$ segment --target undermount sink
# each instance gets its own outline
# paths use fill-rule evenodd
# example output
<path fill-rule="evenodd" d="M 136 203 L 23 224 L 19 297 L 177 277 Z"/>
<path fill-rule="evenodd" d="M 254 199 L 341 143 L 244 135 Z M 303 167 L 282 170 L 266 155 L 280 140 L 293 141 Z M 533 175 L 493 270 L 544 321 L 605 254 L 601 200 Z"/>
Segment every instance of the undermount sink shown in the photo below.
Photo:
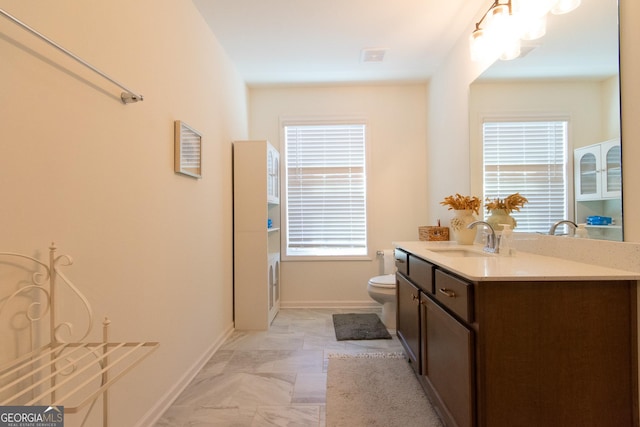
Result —
<path fill-rule="evenodd" d="M 474 250 L 455 248 L 457 249 L 429 249 L 430 251 L 435 252 L 442 255 L 452 257 L 491 257 L 495 255 L 488 253 Z"/>

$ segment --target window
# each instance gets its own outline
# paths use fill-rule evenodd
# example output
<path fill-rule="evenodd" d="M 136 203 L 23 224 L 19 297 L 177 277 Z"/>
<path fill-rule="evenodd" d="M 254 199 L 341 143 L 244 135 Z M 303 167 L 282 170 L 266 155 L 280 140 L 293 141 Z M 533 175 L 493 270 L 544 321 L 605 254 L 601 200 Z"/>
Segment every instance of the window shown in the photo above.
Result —
<path fill-rule="evenodd" d="M 567 145 L 567 121 L 485 121 L 483 125 L 484 197 L 492 199 L 498 197 L 503 198 L 513 193 L 518 192 L 529 200 L 521 211 L 512 213 L 517 222 L 517 230 L 524 232 L 545 232 L 554 221 L 568 218 Z"/>
<path fill-rule="evenodd" d="M 290 256 L 367 256 L 365 143 L 366 125 L 362 123 L 349 124 L 300 124 L 284 126 L 286 175 L 285 179 L 286 191 L 285 218 L 286 230 L 285 255 Z"/>

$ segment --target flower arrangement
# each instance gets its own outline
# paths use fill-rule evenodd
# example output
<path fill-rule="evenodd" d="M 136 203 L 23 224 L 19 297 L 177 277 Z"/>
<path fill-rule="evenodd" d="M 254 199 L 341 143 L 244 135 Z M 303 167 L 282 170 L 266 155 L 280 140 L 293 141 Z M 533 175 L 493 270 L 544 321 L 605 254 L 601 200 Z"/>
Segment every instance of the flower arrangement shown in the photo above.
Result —
<path fill-rule="evenodd" d="M 527 199 L 518 193 L 515 193 L 510 195 L 503 199 L 497 198 L 492 199 L 486 198 L 485 202 L 485 206 L 488 212 L 500 209 L 505 210 L 507 214 L 509 214 L 514 211 L 520 211 L 524 204 L 528 203 L 528 199 Z"/>
<path fill-rule="evenodd" d="M 471 210 L 477 214 L 479 213 L 479 209 L 481 205 L 481 201 L 478 197 L 474 196 L 463 196 L 457 193 L 457 194 L 446 197 L 440 204 L 444 206 L 449 206 L 447 210 Z"/>

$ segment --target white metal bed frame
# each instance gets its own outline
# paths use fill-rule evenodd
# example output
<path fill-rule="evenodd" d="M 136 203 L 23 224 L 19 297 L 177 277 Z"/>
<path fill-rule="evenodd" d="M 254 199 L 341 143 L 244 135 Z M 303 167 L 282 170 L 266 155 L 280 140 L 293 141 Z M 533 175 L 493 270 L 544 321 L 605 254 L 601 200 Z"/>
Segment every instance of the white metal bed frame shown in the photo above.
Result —
<path fill-rule="evenodd" d="M 49 248 L 49 262 L 45 263 L 31 256 L 16 253 L 0 252 L 0 265 L 13 263 L 18 259 L 23 259 L 36 263 L 31 275 L 31 283 L 20 287 L 8 297 L 0 301 L 0 319 L 12 302 L 20 298 L 31 298 L 31 303 L 20 313 L 28 320 L 29 336 L 29 352 L 0 367 L 0 406 L 11 405 L 22 406 L 41 405 L 64 406 L 64 413 L 74 414 L 90 405 L 80 425 L 85 424 L 97 400 L 102 394 L 102 425 L 107 427 L 109 423 L 109 387 L 157 349 L 159 342 L 109 342 L 108 330 L 110 322 L 108 318 L 103 319 L 102 342 L 82 342 L 89 334 L 93 326 L 93 312 L 88 301 L 65 275 L 60 271 L 60 267 L 72 265 L 73 261 L 69 255 L 56 255 L 56 248 L 53 242 Z M 59 322 L 56 318 L 56 303 L 58 278 L 81 300 L 88 314 L 88 325 L 82 336 L 73 342 L 68 342 L 61 337 L 60 330 L 65 327 L 70 333 L 73 325 L 69 322 Z M 34 348 L 34 333 L 48 313 L 50 343 Z M 32 298 L 34 291 L 41 296 L 37 299 Z"/>

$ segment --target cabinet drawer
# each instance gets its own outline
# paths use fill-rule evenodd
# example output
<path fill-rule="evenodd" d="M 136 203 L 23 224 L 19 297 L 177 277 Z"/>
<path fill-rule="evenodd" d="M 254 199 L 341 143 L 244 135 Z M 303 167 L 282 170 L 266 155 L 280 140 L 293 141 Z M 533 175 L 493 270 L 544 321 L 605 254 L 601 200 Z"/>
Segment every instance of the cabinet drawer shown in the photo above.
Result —
<path fill-rule="evenodd" d="M 394 255 L 395 257 L 395 262 L 398 272 L 404 274 L 404 275 L 408 275 L 408 253 L 398 249 L 395 249 Z"/>
<path fill-rule="evenodd" d="M 457 315 L 468 322 L 473 322 L 473 315 L 472 311 L 473 303 L 472 285 L 465 282 L 451 275 L 436 269 L 435 276 L 435 295 L 436 299 L 451 310 Z"/>
<path fill-rule="evenodd" d="M 410 280 L 425 292 L 429 293 L 433 293 L 433 265 L 422 259 L 414 256 L 410 254 L 408 258 L 409 270 L 409 276 Z"/>

